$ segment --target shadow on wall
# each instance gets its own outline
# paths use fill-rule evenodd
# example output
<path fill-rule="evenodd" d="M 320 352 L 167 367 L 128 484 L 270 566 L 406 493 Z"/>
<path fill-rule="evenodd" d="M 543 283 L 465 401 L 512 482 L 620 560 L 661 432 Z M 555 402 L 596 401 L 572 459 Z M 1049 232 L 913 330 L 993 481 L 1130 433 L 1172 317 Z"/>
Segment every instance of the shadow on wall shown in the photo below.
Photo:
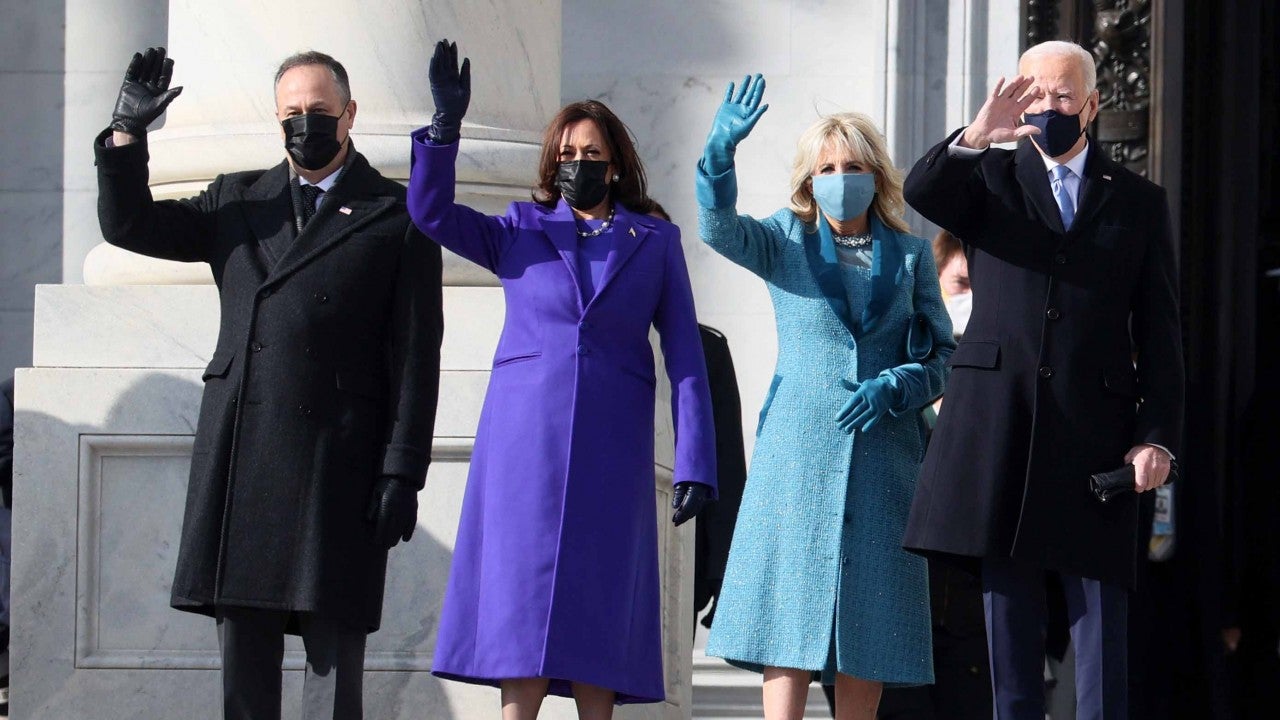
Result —
<path fill-rule="evenodd" d="M 36 370 L 19 379 L 19 407 L 40 407 L 18 413 L 15 518 L 13 677 L 15 717 L 95 717 L 103 720 L 177 716 L 213 720 L 220 715 L 217 640 L 212 619 L 168 607 L 177 557 L 191 449 L 202 388 L 189 371 L 152 372 L 85 370 L 65 371 L 67 380 L 50 381 L 51 371 Z M 381 630 L 370 636 L 366 653 L 365 706 L 368 716 L 384 718 L 455 718 L 443 683 L 427 673 L 451 555 L 433 518 L 455 516 L 458 508 L 431 501 L 430 484 L 419 500 L 423 510 L 413 540 L 391 550 Z M 284 708 L 298 708 L 303 674 L 295 670 L 285 674 Z M 301 642 L 289 637 L 285 667 L 301 668 Z M 98 399 L 109 411 L 100 415 L 91 407 Z"/>
<path fill-rule="evenodd" d="M 65 3 L 4 2 L 0 36 L 0 73 L 6 98 L 6 121 L 0 132 L 0 243 L 0 376 L 7 377 L 15 368 L 31 364 L 33 291 L 36 284 L 60 282 L 62 277 L 63 193 L 63 143 L 64 109 L 63 95 Z"/>

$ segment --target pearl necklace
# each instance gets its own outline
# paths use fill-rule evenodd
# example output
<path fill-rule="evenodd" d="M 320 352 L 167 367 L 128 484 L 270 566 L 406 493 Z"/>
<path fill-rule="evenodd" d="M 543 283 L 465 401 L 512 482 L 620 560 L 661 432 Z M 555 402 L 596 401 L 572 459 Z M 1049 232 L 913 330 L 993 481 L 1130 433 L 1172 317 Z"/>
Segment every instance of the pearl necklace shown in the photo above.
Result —
<path fill-rule="evenodd" d="M 588 238 L 595 237 L 599 235 L 610 228 L 614 219 L 614 208 L 611 207 L 608 216 L 602 223 L 600 227 L 594 230 L 588 231 L 577 230 L 577 235 L 581 238 Z"/>
<path fill-rule="evenodd" d="M 835 244 L 843 247 L 854 248 L 859 248 L 866 247 L 872 244 L 873 239 L 871 233 L 867 233 L 858 235 L 845 235 L 833 234 L 833 240 Z"/>

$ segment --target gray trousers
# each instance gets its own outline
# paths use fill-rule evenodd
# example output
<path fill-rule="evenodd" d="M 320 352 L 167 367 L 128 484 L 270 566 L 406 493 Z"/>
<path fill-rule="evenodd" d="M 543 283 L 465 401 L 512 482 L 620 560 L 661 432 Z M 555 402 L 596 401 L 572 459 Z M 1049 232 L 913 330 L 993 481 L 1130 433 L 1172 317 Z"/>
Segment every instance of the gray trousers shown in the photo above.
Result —
<path fill-rule="evenodd" d="M 223 716 L 225 720 L 280 720 L 282 699 L 282 667 L 285 629 L 293 614 L 287 611 L 227 606 L 218 608 L 216 618 L 223 671 Z M 310 613 L 296 613 L 306 652 L 306 668 L 300 717 L 304 720 L 362 720 L 362 676 L 366 634 Z"/>

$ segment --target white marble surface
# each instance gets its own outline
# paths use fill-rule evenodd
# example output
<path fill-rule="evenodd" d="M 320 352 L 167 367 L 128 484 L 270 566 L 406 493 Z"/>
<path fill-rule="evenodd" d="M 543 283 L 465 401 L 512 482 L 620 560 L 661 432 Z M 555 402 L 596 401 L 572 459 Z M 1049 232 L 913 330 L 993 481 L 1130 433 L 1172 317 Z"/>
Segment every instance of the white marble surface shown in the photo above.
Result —
<path fill-rule="evenodd" d="M 5 97 L 5 122 L 0 133 L 0 377 L 8 377 L 14 368 L 30 364 L 32 291 L 35 284 L 61 279 L 60 228 L 61 198 L 62 40 L 62 5 L 0 0 L 0 97 Z"/>
<path fill-rule="evenodd" d="M 24 509 L 15 518 L 13 680 L 15 718 L 216 717 L 218 659 L 212 621 L 168 608 L 193 433 L 200 401 L 200 374 L 216 340 L 217 292 L 209 286 L 43 286 L 37 296 L 36 367 L 19 376 L 15 504 Z M 493 716 L 499 703 L 496 690 L 434 680 L 428 669 L 474 435 L 503 309 L 498 288 L 447 288 L 446 309 L 452 330 L 446 334 L 437 435 L 414 540 L 391 552 L 383 628 L 369 639 L 366 657 L 366 713 L 377 718 L 465 718 Z M 687 720 L 692 702 L 691 667 L 692 528 L 673 529 L 669 522 L 672 431 L 665 378 L 658 385 L 655 503 L 659 509 L 668 703 L 626 708 L 616 715 L 623 720 Z M 575 717 L 571 701 L 551 700 L 543 718 Z M 297 670 L 303 661 L 297 642 L 287 643 L 286 668 Z M 285 705 L 294 706 L 300 673 L 289 672 Z"/>

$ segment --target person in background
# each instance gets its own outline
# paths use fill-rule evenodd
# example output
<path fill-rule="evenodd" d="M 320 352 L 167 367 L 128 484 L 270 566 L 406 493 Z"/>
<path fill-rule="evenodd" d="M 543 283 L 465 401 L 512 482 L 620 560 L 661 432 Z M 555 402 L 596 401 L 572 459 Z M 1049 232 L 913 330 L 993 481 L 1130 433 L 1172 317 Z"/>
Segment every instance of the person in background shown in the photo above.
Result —
<path fill-rule="evenodd" d="M 654 466 L 655 365 L 649 329 L 657 328 L 670 387 L 675 446 L 672 523 L 679 525 L 694 517 L 716 493 L 716 446 L 707 371 L 678 227 L 656 217 L 637 150 L 625 124 L 600 101 L 572 102 L 557 113 L 546 129 L 532 202 L 513 202 L 504 216 L 487 216 L 455 201 L 462 121 L 470 100 L 470 63 L 459 64 L 456 44 L 440 41 L 431 60 L 429 79 L 436 110 L 430 125 L 412 133 L 409 210 L 415 224 L 443 246 L 499 277 L 507 307 L 476 437 L 431 672 L 450 680 L 499 686 L 504 720 L 535 719 L 547 694 L 573 697 L 582 720 L 608 720 L 616 703 L 662 702 L 665 697 Z"/>
<path fill-rule="evenodd" d="M 764 78 L 747 77 L 736 93 L 731 83 L 714 120 L 696 176 L 701 237 L 712 249 L 763 279 L 773 300 L 778 336 L 777 369 L 760 415 L 755 448 L 707 653 L 763 674 L 763 702 L 767 720 L 802 718 L 812 674 L 836 688 L 836 715 L 842 720 L 873 719 L 884 684 L 919 685 L 933 682 L 925 561 L 899 547 L 926 437 L 920 410 L 941 394 L 953 341 L 928 243 L 906 232 L 898 171 L 893 166 L 882 135 L 867 115 L 844 113 L 822 117 L 800 136 L 787 207 L 764 220 L 738 214 L 734 154 L 764 112 Z"/>
<path fill-rule="evenodd" d="M 0 717 L 8 716 L 10 615 L 10 576 L 12 548 L 11 538 L 12 520 L 12 497 L 14 430 L 14 379 L 10 377 L 0 381 L 0 492 L 4 504 L 0 509 Z"/>

